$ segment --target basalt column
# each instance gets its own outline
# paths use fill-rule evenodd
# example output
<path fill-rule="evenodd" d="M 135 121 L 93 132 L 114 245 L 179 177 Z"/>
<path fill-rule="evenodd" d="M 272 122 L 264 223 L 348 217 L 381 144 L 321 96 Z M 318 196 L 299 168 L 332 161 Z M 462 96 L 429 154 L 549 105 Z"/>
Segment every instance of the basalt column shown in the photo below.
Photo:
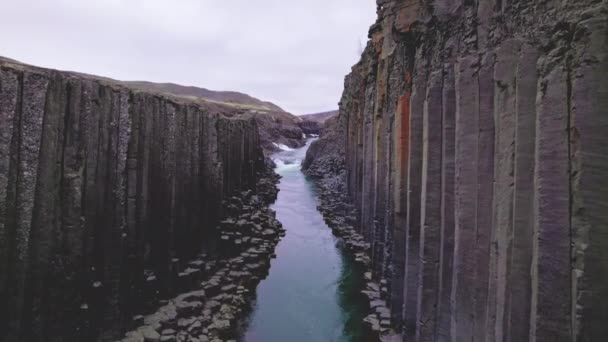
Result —
<path fill-rule="evenodd" d="M 228 119 L 199 105 L 157 95 L 133 91 L 118 84 L 72 74 L 3 62 L 0 71 L 0 252 L 1 340 L 6 341 L 80 341 L 111 340 L 120 336 L 130 317 L 151 302 L 176 293 L 175 278 L 181 264 L 206 249 L 211 243 L 222 200 L 233 192 L 254 187 L 261 156 L 256 125 L 253 119 Z"/>
<path fill-rule="evenodd" d="M 604 2 L 589 0 L 572 2 L 552 1 L 460 1 L 378 0 L 378 21 L 371 27 L 367 49 L 346 79 L 337 125 L 343 125 L 348 194 L 359 214 L 358 229 L 372 246 L 373 280 L 387 287 L 379 292 L 391 310 L 393 329 L 408 341 L 598 341 L 608 335 L 608 279 L 608 113 L 608 80 L 608 10 Z"/>

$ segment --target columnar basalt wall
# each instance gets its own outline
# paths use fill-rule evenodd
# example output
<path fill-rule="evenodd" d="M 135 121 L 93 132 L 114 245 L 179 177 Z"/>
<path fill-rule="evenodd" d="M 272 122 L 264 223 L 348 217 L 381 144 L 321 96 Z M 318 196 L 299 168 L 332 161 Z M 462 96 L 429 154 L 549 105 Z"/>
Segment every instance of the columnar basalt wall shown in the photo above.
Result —
<path fill-rule="evenodd" d="M 370 30 L 370 40 L 362 58 L 346 78 L 338 122 L 344 132 L 346 179 L 349 195 L 359 214 L 359 232 L 372 244 L 374 279 L 386 281 L 394 328 L 402 332 L 405 341 L 600 341 L 608 336 L 608 201 L 608 10 L 605 1 L 459 0 L 378 0 L 378 20 Z"/>
<path fill-rule="evenodd" d="M 221 201 L 235 191 L 252 188 L 256 182 L 256 172 L 262 163 L 256 123 L 252 118 L 228 119 L 197 105 L 157 95 L 133 91 L 113 83 L 85 76 L 2 62 L 0 70 L 0 263 L 1 341 L 80 341 L 109 340 L 121 336 L 127 317 L 136 313 L 150 296 L 165 297 L 175 292 L 176 265 L 211 247 L 215 225 L 221 214 Z"/>

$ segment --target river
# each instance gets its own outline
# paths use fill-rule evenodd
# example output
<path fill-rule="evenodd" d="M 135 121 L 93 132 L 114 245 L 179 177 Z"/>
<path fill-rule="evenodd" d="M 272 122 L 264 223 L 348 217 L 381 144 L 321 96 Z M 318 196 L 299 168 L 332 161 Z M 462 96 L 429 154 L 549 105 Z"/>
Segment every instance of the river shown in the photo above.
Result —
<path fill-rule="evenodd" d="M 347 254 L 342 252 L 338 246 L 338 240 L 334 237 L 318 211 L 314 185 L 300 170 L 301 163 L 309 146 L 313 139 L 309 139 L 304 147 L 280 152 L 272 156 L 277 165 L 276 172 L 282 176 L 279 186 L 278 198 L 273 207 L 286 230 L 286 235 L 276 248 L 276 258 L 272 262 L 268 277 L 258 285 L 255 300 L 241 340 L 245 342 L 348 342 L 360 342 L 364 341 L 361 321 L 365 312 L 364 304 L 358 292 L 362 281 L 361 271 Z"/>

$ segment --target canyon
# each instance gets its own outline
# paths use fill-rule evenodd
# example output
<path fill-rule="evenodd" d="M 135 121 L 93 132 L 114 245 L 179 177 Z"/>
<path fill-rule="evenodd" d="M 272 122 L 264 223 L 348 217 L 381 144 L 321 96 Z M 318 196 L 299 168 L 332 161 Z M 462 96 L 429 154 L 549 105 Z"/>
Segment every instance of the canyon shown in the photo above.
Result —
<path fill-rule="evenodd" d="M 45 69 L 0 57 L 0 303 L 0 341 L 122 341 L 126 342 L 323 341 L 603 341 L 608 334 L 608 80 L 608 3 L 604 0 L 377 0 L 377 21 L 371 26 L 367 45 L 345 81 L 339 110 L 296 117 L 274 104 L 240 93 L 139 81 L 128 82 L 74 72 Z"/>

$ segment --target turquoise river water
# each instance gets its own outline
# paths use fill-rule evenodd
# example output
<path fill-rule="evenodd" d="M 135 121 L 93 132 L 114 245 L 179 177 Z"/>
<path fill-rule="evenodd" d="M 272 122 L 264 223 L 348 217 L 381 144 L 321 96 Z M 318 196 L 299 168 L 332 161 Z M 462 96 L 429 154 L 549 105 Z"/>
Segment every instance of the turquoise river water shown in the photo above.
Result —
<path fill-rule="evenodd" d="M 273 156 L 277 166 L 276 170 L 282 177 L 279 186 L 278 198 L 273 207 L 286 230 L 286 235 L 277 246 L 276 251 L 277 258 L 272 260 L 269 276 L 258 285 L 256 297 L 248 320 L 243 329 L 241 342 L 365 342 L 361 323 L 365 310 L 364 304 L 358 292 L 362 281 L 361 271 L 350 258 L 338 248 L 336 239 L 318 211 L 314 185 L 300 170 L 300 165 L 311 142 L 310 139 L 304 148 L 282 151 Z"/>

